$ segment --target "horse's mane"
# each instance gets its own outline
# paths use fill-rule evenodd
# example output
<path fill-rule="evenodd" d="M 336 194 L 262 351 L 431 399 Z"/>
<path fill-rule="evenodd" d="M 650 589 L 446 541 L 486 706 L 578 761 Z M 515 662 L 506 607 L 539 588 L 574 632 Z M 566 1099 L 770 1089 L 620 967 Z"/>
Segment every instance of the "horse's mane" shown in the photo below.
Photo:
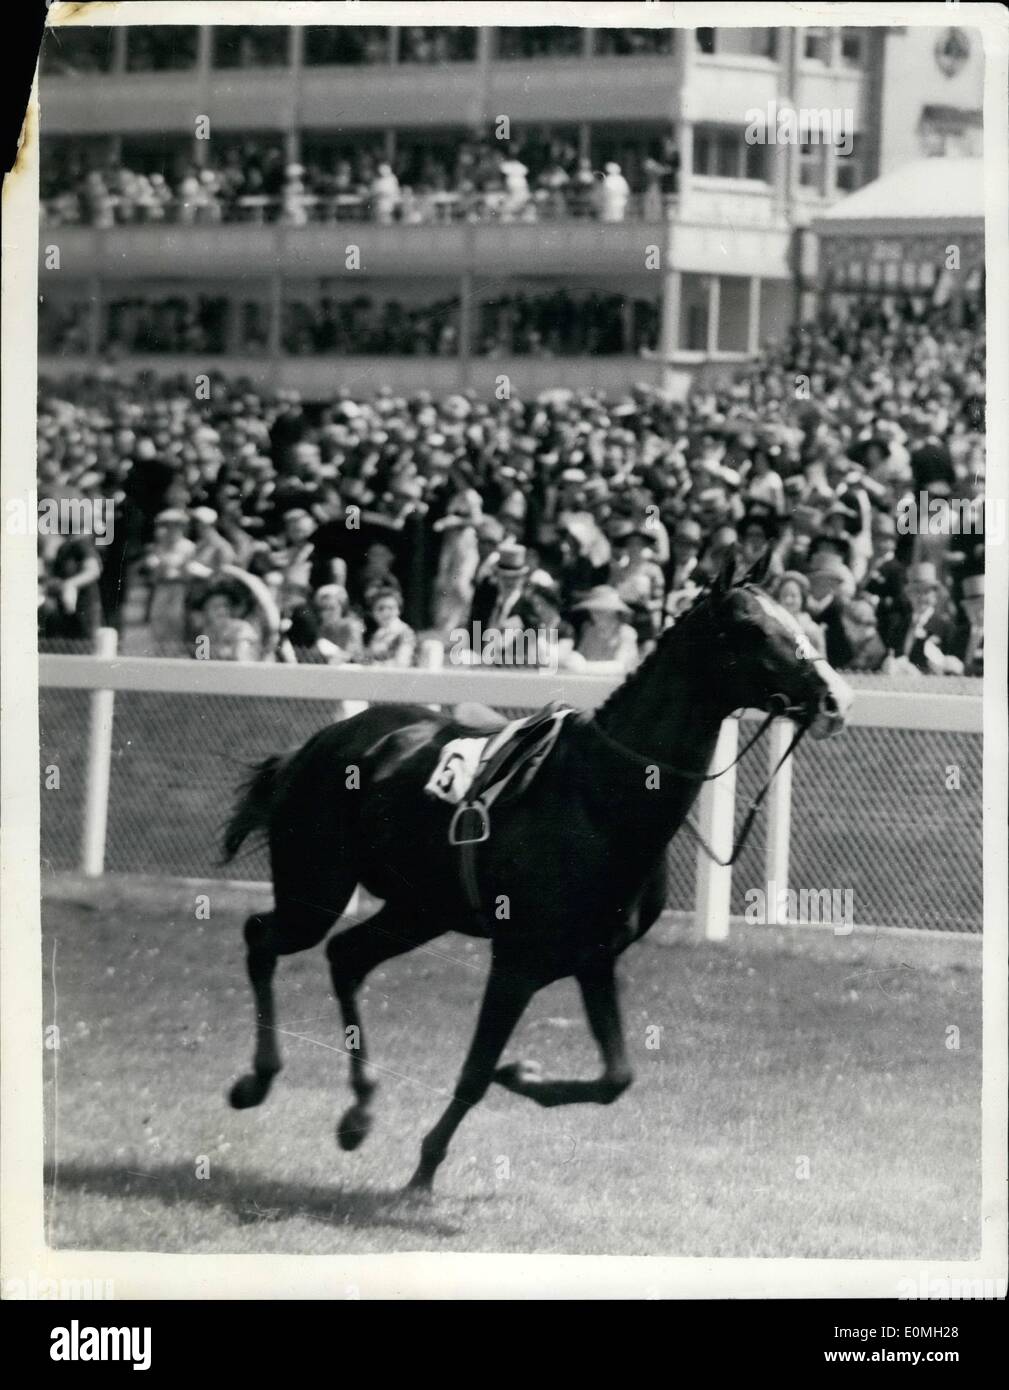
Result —
<path fill-rule="evenodd" d="M 700 612 L 707 607 L 711 594 L 711 588 L 705 588 L 695 599 L 689 608 L 685 609 L 672 627 L 664 630 L 656 640 L 652 649 L 642 662 L 610 694 L 597 711 L 597 716 L 611 711 L 627 694 L 635 692 L 653 674 L 655 666 L 675 647 L 686 646 L 695 634 L 696 622 Z"/>

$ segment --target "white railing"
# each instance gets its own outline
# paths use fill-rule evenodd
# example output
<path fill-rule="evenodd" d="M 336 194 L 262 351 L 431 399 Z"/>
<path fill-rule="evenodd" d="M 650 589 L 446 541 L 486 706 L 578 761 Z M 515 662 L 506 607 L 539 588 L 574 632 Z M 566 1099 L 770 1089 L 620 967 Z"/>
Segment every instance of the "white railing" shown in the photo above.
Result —
<path fill-rule="evenodd" d="M 116 656 L 115 632 L 102 629 L 93 656 L 44 654 L 39 657 L 40 686 L 91 691 L 86 791 L 81 844 L 81 871 L 90 878 L 103 875 L 110 785 L 115 692 L 121 691 L 341 701 L 352 700 L 450 705 L 472 702 L 500 708 L 533 709 L 556 700 L 577 709 L 596 709 L 618 684 L 615 678 L 502 669 L 462 670 L 391 670 L 356 666 L 282 665 Z M 926 730 L 978 734 L 982 733 L 982 699 L 973 695 L 859 689 L 848 723 L 856 727 Z M 732 872 L 698 849 L 695 886 L 695 921 L 708 940 L 728 937 Z M 766 879 L 780 887 L 789 884 L 791 765 L 787 762 L 777 775 L 767 799 Z M 702 787 L 697 810 L 700 834 L 721 859 L 729 856 L 735 826 L 735 768 Z M 723 724 L 711 766 L 728 767 L 738 750 L 739 721 L 731 718 Z M 783 719 L 772 724 L 766 752 L 769 771 L 778 763 L 792 734 L 792 724 Z M 758 718 L 756 711 L 746 711 L 744 719 Z"/>

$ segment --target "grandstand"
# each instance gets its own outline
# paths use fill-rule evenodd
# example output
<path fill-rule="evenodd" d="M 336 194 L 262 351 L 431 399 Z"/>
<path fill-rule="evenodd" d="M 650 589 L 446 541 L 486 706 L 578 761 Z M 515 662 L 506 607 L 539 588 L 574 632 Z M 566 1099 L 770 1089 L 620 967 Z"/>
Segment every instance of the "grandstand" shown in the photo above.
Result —
<path fill-rule="evenodd" d="M 103 360 L 190 374 L 212 367 L 318 398 L 338 383 L 364 391 L 378 379 L 397 390 L 491 389 L 503 375 L 520 393 L 564 385 L 616 389 L 644 379 L 683 393 L 691 380 L 753 355 L 811 306 L 816 262 L 808 222 L 880 172 L 890 123 L 907 123 L 916 88 L 933 82 L 931 31 L 860 28 L 569 29 L 227 28 L 118 26 L 49 31 L 42 56 L 41 371 L 66 375 Z M 980 42 L 957 29 L 968 56 L 951 79 L 963 105 L 921 109 L 912 136 L 928 152 L 964 151 L 980 120 Z M 789 104 L 852 113 L 851 141 L 774 146 L 746 141 L 747 112 Z M 501 153 L 527 170 L 525 195 L 492 167 Z M 558 295 L 591 331 L 558 330 Z M 627 190 L 606 194 L 607 170 L 616 165 Z M 45 247 L 59 246 L 57 274 Z M 903 107 L 893 105 L 898 68 Z"/>

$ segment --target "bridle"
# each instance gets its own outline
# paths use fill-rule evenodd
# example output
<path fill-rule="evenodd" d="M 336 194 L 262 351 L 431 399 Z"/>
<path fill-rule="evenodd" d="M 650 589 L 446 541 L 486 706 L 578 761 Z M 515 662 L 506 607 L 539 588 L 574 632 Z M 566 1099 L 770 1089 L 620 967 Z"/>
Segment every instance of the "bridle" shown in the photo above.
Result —
<path fill-rule="evenodd" d="M 807 713 L 805 706 L 792 704 L 783 693 L 770 696 L 770 709 L 754 734 L 726 767 L 715 773 L 699 773 L 695 770 L 678 768 L 637 752 L 616 740 L 592 717 L 587 724 L 601 740 L 622 756 L 645 767 L 658 769 L 659 773 L 701 784 L 717 780 L 738 765 L 742 760 L 762 739 L 776 718 L 796 718 Z M 787 747 L 770 772 L 757 796 L 750 803 L 739 834 L 727 859 L 720 858 L 705 840 L 692 818 L 687 816 L 684 822 L 708 858 L 721 867 L 732 867 L 744 849 L 755 819 L 762 806 L 778 772 L 800 743 L 812 720 L 795 723 L 795 731 Z M 819 656 L 813 660 L 826 660 Z M 741 718 L 743 712 L 733 717 Z"/>

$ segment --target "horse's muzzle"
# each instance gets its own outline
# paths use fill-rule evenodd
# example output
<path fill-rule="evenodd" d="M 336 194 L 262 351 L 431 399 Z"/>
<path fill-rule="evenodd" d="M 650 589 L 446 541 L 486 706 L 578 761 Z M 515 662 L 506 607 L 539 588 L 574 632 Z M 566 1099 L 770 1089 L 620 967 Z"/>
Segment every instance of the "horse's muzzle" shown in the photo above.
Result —
<path fill-rule="evenodd" d="M 841 732 L 845 726 L 853 699 L 853 693 L 845 681 L 825 662 L 817 662 L 817 672 L 823 686 L 815 698 L 815 711 L 809 727 L 814 738 L 822 739 Z"/>

